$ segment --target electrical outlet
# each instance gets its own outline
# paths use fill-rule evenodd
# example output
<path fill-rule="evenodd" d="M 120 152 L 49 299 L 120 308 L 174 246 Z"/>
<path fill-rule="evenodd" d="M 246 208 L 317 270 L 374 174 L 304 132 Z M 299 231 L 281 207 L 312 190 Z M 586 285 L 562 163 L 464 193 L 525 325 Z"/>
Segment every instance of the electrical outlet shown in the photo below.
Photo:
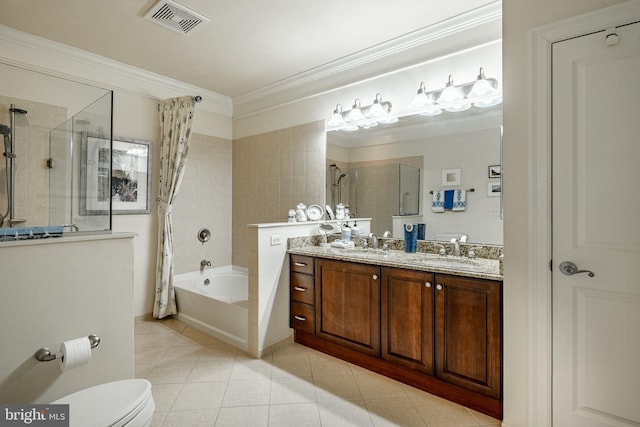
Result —
<path fill-rule="evenodd" d="M 282 236 L 280 235 L 271 235 L 270 238 L 270 245 L 272 246 L 281 245 L 282 243 Z"/>

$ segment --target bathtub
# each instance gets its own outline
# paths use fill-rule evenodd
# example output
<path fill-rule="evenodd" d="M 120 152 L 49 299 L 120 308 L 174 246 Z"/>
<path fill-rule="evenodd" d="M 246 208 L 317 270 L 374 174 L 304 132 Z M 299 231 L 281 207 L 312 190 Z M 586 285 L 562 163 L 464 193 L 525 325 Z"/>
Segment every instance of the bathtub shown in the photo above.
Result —
<path fill-rule="evenodd" d="M 219 339 L 242 350 L 247 352 L 248 320 L 248 279 L 247 270 L 239 267 L 225 266 L 199 271 L 174 275 L 174 284 L 178 313 L 176 317 L 188 324 L 206 332 Z"/>

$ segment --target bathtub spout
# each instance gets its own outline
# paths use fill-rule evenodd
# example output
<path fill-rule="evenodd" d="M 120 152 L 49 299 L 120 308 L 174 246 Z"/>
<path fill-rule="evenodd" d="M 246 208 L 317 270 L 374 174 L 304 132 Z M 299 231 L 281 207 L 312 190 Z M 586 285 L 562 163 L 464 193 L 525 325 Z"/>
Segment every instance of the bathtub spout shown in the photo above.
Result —
<path fill-rule="evenodd" d="M 210 260 L 203 259 L 200 263 L 201 269 L 204 269 L 206 267 L 211 267 L 211 265 L 212 265 Z"/>

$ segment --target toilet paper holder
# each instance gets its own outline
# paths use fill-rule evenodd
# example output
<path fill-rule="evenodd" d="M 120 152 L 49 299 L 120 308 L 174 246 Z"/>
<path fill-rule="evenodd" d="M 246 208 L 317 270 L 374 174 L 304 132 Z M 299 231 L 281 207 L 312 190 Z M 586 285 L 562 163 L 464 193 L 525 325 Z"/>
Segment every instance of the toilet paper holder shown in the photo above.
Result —
<path fill-rule="evenodd" d="M 63 358 L 63 353 L 53 353 L 47 348 L 40 348 L 34 355 L 35 359 L 42 362 L 45 362 Z M 96 347 L 100 344 L 100 337 L 94 334 L 88 336 L 92 349 Z"/>

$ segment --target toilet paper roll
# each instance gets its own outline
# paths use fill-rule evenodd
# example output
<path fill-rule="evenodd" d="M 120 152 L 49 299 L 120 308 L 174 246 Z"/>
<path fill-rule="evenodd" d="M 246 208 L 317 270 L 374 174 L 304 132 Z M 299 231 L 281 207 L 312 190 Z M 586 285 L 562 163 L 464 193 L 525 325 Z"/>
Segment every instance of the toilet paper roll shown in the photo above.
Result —
<path fill-rule="evenodd" d="M 91 344 L 88 337 L 83 337 L 63 342 L 60 348 L 60 352 L 63 356 L 60 362 L 60 368 L 62 372 L 79 367 L 87 365 L 91 359 Z"/>

